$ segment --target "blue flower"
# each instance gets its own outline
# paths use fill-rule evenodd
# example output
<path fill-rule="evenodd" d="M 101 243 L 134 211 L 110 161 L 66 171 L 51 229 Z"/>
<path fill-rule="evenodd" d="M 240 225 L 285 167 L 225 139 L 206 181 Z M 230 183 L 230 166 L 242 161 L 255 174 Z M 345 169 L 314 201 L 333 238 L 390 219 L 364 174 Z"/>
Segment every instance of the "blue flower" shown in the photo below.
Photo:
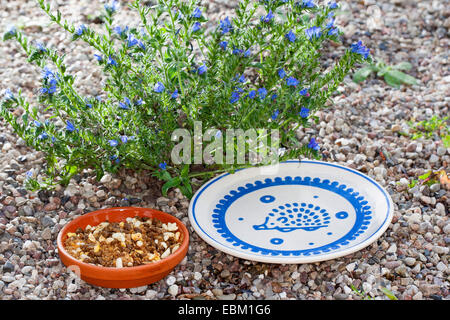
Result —
<path fill-rule="evenodd" d="M 39 136 L 38 134 L 38 139 L 40 140 L 44 140 L 48 138 L 49 137 L 47 133 L 45 132 L 41 133 Z"/>
<path fill-rule="evenodd" d="M 279 109 L 275 110 L 271 117 L 272 120 L 276 120 L 279 114 L 279 110 L 277 110 Z"/>
<path fill-rule="evenodd" d="M 92 104 L 88 103 L 86 103 L 86 107 L 88 107 L 90 109 L 93 107 Z"/>
<path fill-rule="evenodd" d="M 66 130 L 70 132 L 72 132 L 76 130 L 78 131 L 78 129 L 76 129 L 74 125 L 68 120 L 66 120 Z"/>
<path fill-rule="evenodd" d="M 251 50 L 249 49 L 244 52 L 244 57 L 248 58 L 248 56 L 249 58 L 251 54 Z"/>
<path fill-rule="evenodd" d="M 316 142 L 314 137 L 312 138 L 311 139 L 308 145 L 308 148 L 312 149 L 316 151 L 319 151 L 320 149 L 319 145 Z"/>
<path fill-rule="evenodd" d="M 167 164 L 166 162 L 163 162 L 158 165 L 160 169 L 165 170 L 166 170 Z"/>
<path fill-rule="evenodd" d="M 220 47 L 224 50 L 226 50 L 228 43 L 227 41 L 221 41 L 219 44 Z"/>
<path fill-rule="evenodd" d="M 25 173 L 27 179 L 28 179 L 32 178 L 33 174 L 32 170 L 30 170 Z"/>
<path fill-rule="evenodd" d="M 274 93 L 271 97 L 272 101 L 274 101 L 278 96 L 278 94 Z"/>
<path fill-rule="evenodd" d="M 201 18 L 202 16 L 202 12 L 200 8 L 198 6 L 193 12 L 192 17 L 197 18 Z"/>
<path fill-rule="evenodd" d="M 145 44 L 140 40 L 138 40 L 138 45 L 142 50 L 146 50 Z"/>
<path fill-rule="evenodd" d="M 123 144 L 124 142 L 124 144 L 128 142 L 128 137 L 126 135 L 122 135 L 120 138 L 122 142 Z"/>
<path fill-rule="evenodd" d="M 314 8 L 315 6 L 314 2 L 312 1 L 314 0 L 303 0 L 302 3 L 302 7 L 305 8 Z"/>
<path fill-rule="evenodd" d="M 118 164 L 120 162 L 118 156 L 116 155 L 112 155 L 108 158 L 113 161 L 114 161 Z"/>
<path fill-rule="evenodd" d="M 41 127 L 42 124 L 40 124 L 42 123 L 36 120 L 34 120 L 33 123 L 37 128 Z"/>
<path fill-rule="evenodd" d="M 351 47 L 351 52 L 359 54 L 365 58 L 363 59 L 367 59 L 370 53 L 370 49 L 366 48 L 362 43 L 362 41 L 358 41 L 358 43 L 352 44 Z"/>
<path fill-rule="evenodd" d="M 233 77 L 233 81 L 237 81 L 241 83 L 245 83 L 246 79 L 244 74 L 243 73 L 240 77 L 239 74 L 236 74 L 234 78 Z"/>
<path fill-rule="evenodd" d="M 160 82 L 159 81 L 155 84 L 154 89 L 154 91 L 158 93 L 160 93 L 164 91 L 165 89 L 164 85 Z"/>
<path fill-rule="evenodd" d="M 47 50 L 43 44 L 39 42 L 36 43 L 36 49 L 37 47 L 38 51 L 42 52 L 46 52 Z"/>
<path fill-rule="evenodd" d="M 305 96 L 309 96 L 308 90 L 309 89 L 306 88 L 302 89 L 299 93 L 300 95 Z"/>
<path fill-rule="evenodd" d="M 319 27 L 314 26 L 314 27 L 309 28 L 305 30 L 305 33 L 308 39 L 311 40 L 314 38 L 320 38 L 322 34 L 321 28 Z"/>
<path fill-rule="evenodd" d="M 94 55 L 94 56 L 98 62 L 99 62 L 103 61 L 103 57 L 101 55 L 95 54 Z"/>
<path fill-rule="evenodd" d="M 128 36 L 127 43 L 128 47 L 131 47 L 138 44 L 139 42 L 135 37 L 134 35 L 130 34 Z"/>
<path fill-rule="evenodd" d="M 177 98 L 179 94 L 178 95 L 178 91 L 176 88 L 175 90 L 171 95 L 171 97 L 172 99 L 176 99 Z"/>
<path fill-rule="evenodd" d="M 271 21 L 274 17 L 273 12 L 272 14 L 272 10 L 269 10 L 268 14 L 265 16 L 263 16 L 261 17 L 261 21 L 267 23 Z"/>
<path fill-rule="evenodd" d="M 256 90 L 251 90 L 248 95 L 248 96 L 250 99 L 254 99 L 255 98 L 257 93 Z"/>
<path fill-rule="evenodd" d="M 204 64 L 198 68 L 198 74 L 201 75 L 207 72 L 207 66 Z"/>
<path fill-rule="evenodd" d="M 80 26 L 76 28 L 75 33 L 79 36 L 81 36 L 86 30 L 87 32 L 87 29 L 85 25 L 84 24 L 80 25 Z"/>
<path fill-rule="evenodd" d="M 124 102 L 119 102 L 119 108 L 121 109 L 128 110 L 130 109 L 131 101 L 130 102 L 129 98 L 125 97 L 124 100 Z"/>
<path fill-rule="evenodd" d="M 195 22 L 192 28 L 192 32 L 196 32 L 200 30 L 201 28 L 201 23 L 197 21 L 198 22 Z"/>
<path fill-rule="evenodd" d="M 295 42 L 296 41 L 296 37 L 295 33 L 291 30 L 284 36 L 291 42 Z"/>
<path fill-rule="evenodd" d="M 141 99 L 139 99 L 135 101 L 134 104 L 135 105 L 139 106 L 143 104 L 143 100 Z"/>
<path fill-rule="evenodd" d="M 9 88 L 4 91 L 4 96 L 6 100 L 14 100 L 15 98 L 13 94 Z"/>
<path fill-rule="evenodd" d="M 334 9 L 338 8 L 338 6 L 336 2 L 330 2 L 328 5 L 328 6 L 330 9 Z"/>
<path fill-rule="evenodd" d="M 328 35 L 331 36 L 338 35 L 339 33 L 339 29 L 337 27 L 333 27 L 328 31 Z"/>
<path fill-rule="evenodd" d="M 283 68 L 279 70 L 278 69 L 278 74 L 281 79 L 283 79 L 286 75 L 286 73 L 284 69 Z"/>
<path fill-rule="evenodd" d="M 296 86 L 300 83 L 299 82 L 296 78 L 292 77 L 290 77 L 286 79 L 286 84 L 289 86 Z"/>
<path fill-rule="evenodd" d="M 259 89 L 258 90 L 258 95 L 261 100 L 265 99 L 265 98 L 267 94 L 267 90 L 265 88 L 261 88 Z"/>
<path fill-rule="evenodd" d="M 17 30 L 15 26 L 11 26 L 6 33 L 7 35 L 14 36 L 17 34 Z"/>
<path fill-rule="evenodd" d="M 117 11 L 117 5 L 118 1 L 117 0 L 113 0 L 110 5 L 106 4 L 104 6 L 105 10 L 109 13 L 111 14 Z"/>
<path fill-rule="evenodd" d="M 232 52 L 233 54 L 238 55 L 242 53 L 243 51 L 244 50 L 235 47 Z"/>
<path fill-rule="evenodd" d="M 232 28 L 233 28 L 229 19 L 229 17 L 224 18 L 226 19 L 220 21 L 220 27 L 222 31 L 222 35 L 227 33 L 230 32 L 231 32 Z"/>
<path fill-rule="evenodd" d="M 235 103 L 239 100 L 240 96 L 240 93 L 236 91 L 233 91 L 230 99 L 230 103 L 234 104 Z"/>
<path fill-rule="evenodd" d="M 301 109 L 299 115 L 303 118 L 307 118 L 309 115 L 310 109 L 305 107 L 301 107 Z"/>
<path fill-rule="evenodd" d="M 122 34 L 127 32 L 129 28 L 127 25 L 125 28 L 120 28 L 122 27 L 118 26 L 114 28 L 114 31 L 120 36 L 122 36 Z"/>
<path fill-rule="evenodd" d="M 110 146 L 112 147 L 116 147 L 118 145 L 118 141 L 113 139 L 108 141 Z"/>
<path fill-rule="evenodd" d="M 42 72 L 42 78 L 45 79 L 50 79 L 55 77 L 54 73 L 53 72 L 53 71 L 46 66 L 45 66 Z"/>
<path fill-rule="evenodd" d="M 107 64 L 110 65 L 116 66 L 118 65 L 116 61 L 110 56 L 108 58 Z"/>

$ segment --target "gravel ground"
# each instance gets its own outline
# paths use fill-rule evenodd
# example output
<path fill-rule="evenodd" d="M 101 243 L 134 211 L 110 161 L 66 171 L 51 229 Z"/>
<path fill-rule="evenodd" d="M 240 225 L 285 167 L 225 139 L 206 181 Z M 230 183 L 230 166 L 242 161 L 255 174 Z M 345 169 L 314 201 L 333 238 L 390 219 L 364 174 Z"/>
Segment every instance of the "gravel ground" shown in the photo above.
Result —
<path fill-rule="evenodd" d="M 251 262 L 229 256 L 208 245 L 193 232 L 187 217 L 188 200 L 175 190 L 164 199 L 155 190 L 153 181 L 147 177 L 130 172 L 123 172 L 116 176 L 105 175 L 99 183 L 89 170 L 73 179 L 68 188 L 58 188 L 53 192 L 30 193 L 21 186 L 27 170 L 38 170 L 44 164 L 42 154 L 31 150 L 2 121 L 0 140 L 0 299 L 238 299 L 363 299 L 351 287 L 357 288 L 373 299 L 389 299 L 380 289 L 385 287 L 401 300 L 449 299 L 449 259 L 450 225 L 448 220 L 449 192 L 441 185 L 408 187 L 409 182 L 429 170 L 445 169 L 449 175 L 450 150 L 444 148 L 439 140 L 424 139 L 412 140 L 398 132 L 408 132 L 407 121 L 412 118 L 420 120 L 449 114 L 450 76 L 448 63 L 450 14 L 449 1 L 362 0 L 339 2 L 346 13 L 339 16 L 336 23 L 344 29 L 346 46 L 360 39 L 372 50 L 373 55 L 391 64 L 407 60 L 415 66 L 410 73 L 421 80 L 421 85 L 394 89 L 374 77 L 358 86 L 348 80 L 334 99 L 336 106 L 316 114 L 321 123 L 305 132 L 299 131 L 300 140 L 316 135 L 329 160 L 355 168 L 379 181 L 390 193 L 395 204 L 394 220 L 381 238 L 363 250 L 341 258 L 320 263 L 297 265 L 275 265 Z M 60 263 L 56 248 L 56 238 L 60 229 L 73 218 L 93 209 L 129 205 L 157 208 L 173 214 L 182 220 L 191 231 L 190 248 L 185 259 L 168 277 L 152 285 L 130 289 L 106 289 L 93 286 L 78 280 Z M 102 75 L 93 61 L 93 50 L 80 42 L 72 43 L 67 35 L 54 25 L 49 25 L 46 17 L 33 2 L 21 0 L 0 0 L 0 31 L 12 24 L 22 25 L 31 39 L 39 40 L 66 52 L 69 71 L 77 76 L 76 84 L 84 94 L 98 95 Z M 29 65 L 17 45 L 9 42 L 0 44 L 0 90 L 22 88 L 25 95 L 32 95 L 39 86 L 39 70 Z M 102 4 L 97 1 L 75 0 L 58 1 L 59 7 L 65 18 L 77 24 L 85 23 L 100 28 L 93 20 Z M 208 7 L 209 18 L 217 20 L 227 15 L 238 1 L 203 1 Z M 121 24 L 135 25 L 136 18 L 129 10 L 124 9 L 119 12 Z M 379 154 L 381 147 L 390 153 L 394 163 L 385 161 Z M 343 51 L 335 47 L 329 54 L 329 59 Z M 375 5 L 381 10 L 382 16 L 377 18 Z"/>

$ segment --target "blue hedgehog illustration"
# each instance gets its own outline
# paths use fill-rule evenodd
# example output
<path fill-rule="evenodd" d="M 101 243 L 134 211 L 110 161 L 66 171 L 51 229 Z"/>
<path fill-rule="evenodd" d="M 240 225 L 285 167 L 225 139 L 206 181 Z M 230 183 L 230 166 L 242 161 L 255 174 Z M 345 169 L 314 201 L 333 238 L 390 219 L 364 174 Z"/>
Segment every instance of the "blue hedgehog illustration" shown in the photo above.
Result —
<path fill-rule="evenodd" d="M 327 211 L 316 205 L 309 203 L 298 203 L 294 202 L 284 204 L 272 209 L 270 213 L 266 216 L 264 223 L 252 226 L 256 230 L 271 230 L 275 229 L 284 232 L 288 232 L 299 229 L 302 229 L 306 231 L 313 231 L 328 226 L 331 218 Z M 275 200 L 275 198 L 271 196 L 263 196 L 260 200 L 265 203 L 269 203 Z"/>

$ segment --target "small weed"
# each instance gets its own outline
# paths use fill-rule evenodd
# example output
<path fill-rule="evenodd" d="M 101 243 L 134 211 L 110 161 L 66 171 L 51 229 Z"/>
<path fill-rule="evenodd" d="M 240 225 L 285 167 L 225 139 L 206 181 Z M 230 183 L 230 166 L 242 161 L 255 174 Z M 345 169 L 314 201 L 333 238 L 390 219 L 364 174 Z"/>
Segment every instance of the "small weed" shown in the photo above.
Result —
<path fill-rule="evenodd" d="M 377 59 L 377 62 L 370 62 L 354 73 L 353 78 L 353 82 L 359 83 L 366 80 L 374 71 L 378 77 L 384 77 L 385 82 L 389 85 L 393 87 L 398 88 L 403 84 L 412 85 L 416 85 L 420 82 L 417 79 L 401 71 L 407 71 L 411 70 L 412 66 L 409 62 L 400 62 L 399 64 L 392 66 L 387 65 L 386 63 L 379 59 Z"/>
<path fill-rule="evenodd" d="M 450 148 L 450 133 L 449 118 L 448 116 L 441 118 L 435 115 L 427 120 L 416 122 L 413 120 L 406 122 L 411 127 L 412 131 L 411 139 L 415 140 L 423 137 L 429 139 L 433 138 L 434 135 L 437 135 L 442 141 L 445 148 Z"/>

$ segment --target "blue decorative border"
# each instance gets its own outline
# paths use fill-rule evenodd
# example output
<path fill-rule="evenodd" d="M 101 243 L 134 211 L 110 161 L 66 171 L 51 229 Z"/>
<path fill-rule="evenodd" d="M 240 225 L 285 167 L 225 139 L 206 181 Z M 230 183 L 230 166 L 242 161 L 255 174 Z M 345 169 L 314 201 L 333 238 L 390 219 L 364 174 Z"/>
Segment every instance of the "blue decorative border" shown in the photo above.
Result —
<path fill-rule="evenodd" d="M 391 215 L 391 207 L 392 207 L 389 195 L 386 192 L 379 184 L 372 179 L 365 175 L 355 170 L 338 165 L 330 163 L 315 161 L 302 160 L 301 163 L 308 163 L 318 165 L 323 165 L 333 167 L 347 171 L 357 175 L 361 177 L 369 182 L 375 186 L 383 195 L 386 201 L 387 208 L 384 221 L 380 224 L 379 228 L 372 233 L 369 237 L 370 238 L 379 232 L 382 228 L 386 228 L 386 223 L 388 219 Z M 203 233 L 206 236 L 213 242 L 217 243 L 223 246 L 223 244 L 215 239 L 204 230 L 200 225 L 197 220 L 196 212 L 195 211 L 197 202 L 203 192 L 213 184 L 225 177 L 231 174 L 227 173 L 217 177 L 213 179 L 201 188 L 194 196 L 192 201 L 191 212 L 192 219 L 195 224 Z M 296 163 L 300 164 L 300 161 L 296 160 L 289 160 L 282 163 Z M 312 254 L 319 254 L 320 252 L 315 253 L 313 250 Z M 245 169 L 241 169 L 236 171 L 247 170 Z M 346 249 L 354 247 L 352 246 Z M 310 255 L 311 253 L 305 255 Z"/>
<path fill-rule="evenodd" d="M 264 255 L 270 254 L 274 256 L 281 255 L 287 256 L 291 255 L 298 256 L 303 255 L 308 256 L 312 254 L 318 254 L 327 252 L 338 249 L 343 245 L 348 245 L 350 241 L 354 240 L 367 229 L 367 225 L 370 223 L 372 211 L 366 200 L 357 192 L 343 184 L 325 179 L 295 176 L 297 177 L 285 176 L 287 177 L 277 177 L 273 179 L 267 178 L 264 182 L 257 180 L 252 183 L 248 183 L 244 186 L 238 187 L 237 190 L 232 190 L 220 200 L 213 211 L 212 218 L 213 225 L 226 241 L 230 243 L 234 246 L 240 246 L 242 250 L 247 250 Z M 228 228 L 225 221 L 226 210 L 239 198 L 253 192 L 261 189 L 281 185 L 298 185 L 318 187 L 338 194 L 351 203 L 355 210 L 356 214 L 356 220 L 354 225 L 348 233 L 339 239 L 326 245 L 315 248 L 299 250 L 276 250 L 259 247 L 248 243 L 236 237 Z"/>

